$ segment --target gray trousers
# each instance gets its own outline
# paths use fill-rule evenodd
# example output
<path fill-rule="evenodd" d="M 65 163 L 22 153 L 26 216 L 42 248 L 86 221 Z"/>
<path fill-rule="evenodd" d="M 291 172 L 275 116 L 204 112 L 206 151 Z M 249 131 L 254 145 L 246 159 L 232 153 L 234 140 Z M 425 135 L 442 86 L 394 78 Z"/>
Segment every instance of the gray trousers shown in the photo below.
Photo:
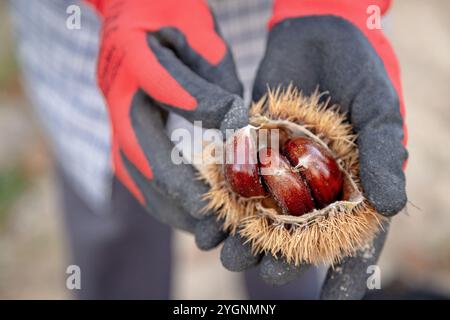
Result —
<path fill-rule="evenodd" d="M 103 212 L 93 212 L 73 190 L 68 180 L 60 170 L 58 173 L 67 233 L 71 251 L 71 263 L 79 266 L 81 270 L 81 290 L 76 290 L 77 297 L 81 299 L 169 299 L 171 279 L 171 231 L 169 227 L 158 222 L 147 213 L 120 182 L 114 180 L 112 199 Z M 302 278 L 288 285 L 281 287 L 272 287 L 265 284 L 257 274 L 257 267 L 245 273 L 244 279 L 249 298 L 254 299 L 316 299 L 319 294 L 319 273 L 317 269 L 309 269 Z M 158 208 L 162 210 L 171 210 L 166 206 Z"/>

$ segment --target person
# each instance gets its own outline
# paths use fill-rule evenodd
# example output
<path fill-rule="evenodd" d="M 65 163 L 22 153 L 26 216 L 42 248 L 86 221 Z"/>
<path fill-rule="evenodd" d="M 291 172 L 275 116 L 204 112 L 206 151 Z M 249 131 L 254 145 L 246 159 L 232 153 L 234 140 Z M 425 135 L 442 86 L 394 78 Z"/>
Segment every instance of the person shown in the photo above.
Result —
<path fill-rule="evenodd" d="M 208 250 L 222 243 L 221 262 L 229 270 L 243 272 L 250 298 L 291 298 L 360 299 L 366 291 L 366 267 L 376 263 L 386 236 L 388 225 L 379 234 L 371 247 L 360 251 L 329 270 L 321 290 L 320 270 L 314 267 L 289 265 L 281 258 L 265 255 L 254 255 L 239 235 L 227 235 L 213 215 L 203 217 L 199 211 L 204 205 L 201 196 L 208 188 L 195 177 L 195 169 L 189 164 L 175 165 L 170 159 L 171 149 L 170 132 L 181 127 L 192 129 L 192 122 L 201 121 L 204 128 L 237 129 L 248 124 L 247 106 L 250 100 L 257 100 L 270 88 L 292 84 L 309 95 L 319 86 L 348 116 L 357 134 L 360 153 L 360 174 L 365 196 L 380 214 L 391 217 L 406 205 L 404 166 L 407 157 L 403 102 L 398 63 L 392 48 L 381 29 L 368 23 L 368 11 L 385 15 L 390 5 L 390 0 L 212 0 L 207 3 L 203 0 L 87 0 L 77 3 L 82 13 L 79 29 L 67 28 L 68 8 L 74 1 L 34 1 L 18 0 L 11 3 L 17 36 L 18 50 L 27 92 L 48 134 L 57 163 L 73 262 L 83 271 L 83 287 L 78 293 L 80 298 L 169 298 L 171 254 L 171 227 L 192 233 L 199 248 Z"/>

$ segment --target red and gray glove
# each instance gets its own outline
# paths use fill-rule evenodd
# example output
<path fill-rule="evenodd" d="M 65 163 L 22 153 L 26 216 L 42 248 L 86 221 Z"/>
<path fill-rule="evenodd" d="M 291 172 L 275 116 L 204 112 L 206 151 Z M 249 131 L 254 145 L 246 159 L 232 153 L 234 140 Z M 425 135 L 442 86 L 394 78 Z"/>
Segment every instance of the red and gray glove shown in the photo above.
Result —
<path fill-rule="evenodd" d="M 98 84 L 107 102 L 112 128 L 112 155 L 115 174 L 119 179 L 148 210 L 159 219 L 175 227 L 193 231 L 204 203 L 200 197 L 208 188 L 196 178 L 194 169 L 189 165 L 174 165 L 171 160 L 172 145 L 164 131 L 163 114 L 173 111 L 191 121 L 201 120 L 204 128 L 240 128 L 248 123 L 247 109 L 240 97 L 242 90 L 230 51 L 219 32 L 214 18 L 205 1 L 201 0 L 86 0 L 94 6 L 102 20 L 101 45 L 98 61 Z M 163 196 L 179 206 L 181 212 L 158 213 L 157 202 Z M 218 232 L 215 241 L 224 236 Z M 211 243 L 202 245 L 208 247 Z"/>
<path fill-rule="evenodd" d="M 260 65 L 253 88 L 253 99 L 258 100 L 267 91 L 267 87 L 275 88 L 281 84 L 286 87 L 291 83 L 309 96 L 319 85 L 320 91 L 328 91 L 333 103 L 339 104 L 342 112 L 346 112 L 358 136 L 358 144 L 360 155 L 360 177 L 365 196 L 382 215 L 391 216 L 399 212 L 406 204 L 405 178 L 403 167 L 407 158 L 405 125 L 403 120 L 404 108 L 398 62 L 391 46 L 381 30 L 368 28 L 369 5 L 377 5 L 383 15 L 388 8 L 391 1 L 384 0 L 275 0 L 273 15 L 270 21 L 270 31 L 265 55 Z M 322 293 L 322 298 L 361 298 L 366 291 L 367 265 L 375 264 L 383 246 L 386 232 L 381 232 L 372 247 L 346 260 L 337 268 L 329 271 Z M 270 283 L 283 284 L 293 280 L 305 267 L 296 268 L 266 255 L 261 262 L 261 276 Z M 241 242 L 238 238 L 230 238 L 225 241 L 222 257 L 224 265 L 235 271 L 255 263 L 259 260 L 247 253 L 233 249 Z"/>

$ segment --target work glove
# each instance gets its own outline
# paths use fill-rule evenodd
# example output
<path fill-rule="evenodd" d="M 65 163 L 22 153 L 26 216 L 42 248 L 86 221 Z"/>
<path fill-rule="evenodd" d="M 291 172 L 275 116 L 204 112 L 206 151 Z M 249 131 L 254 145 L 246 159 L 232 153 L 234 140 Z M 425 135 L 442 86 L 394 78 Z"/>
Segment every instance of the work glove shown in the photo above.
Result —
<path fill-rule="evenodd" d="M 197 242 L 200 246 L 210 247 L 221 241 L 224 236 L 213 216 L 201 221 L 201 209 L 206 205 L 200 197 L 208 190 L 207 186 L 197 179 L 195 169 L 189 164 L 175 165 L 171 159 L 173 146 L 164 130 L 166 112 L 174 112 L 191 121 L 201 120 L 204 128 L 240 128 L 248 123 L 247 111 L 241 98 L 242 88 L 237 76 L 234 63 L 229 49 L 218 31 L 214 18 L 205 1 L 199 0 L 126 0 L 89 0 L 102 19 L 100 54 L 98 58 L 98 84 L 106 100 L 112 129 L 112 156 L 115 175 L 142 204 L 158 219 L 174 227 L 194 232 L 198 224 L 214 222 L 208 229 L 210 233 L 207 237 L 199 235 Z M 161 202 L 170 202 L 179 209 L 161 211 L 157 205 Z"/>
<path fill-rule="evenodd" d="M 332 99 L 331 104 L 338 103 L 341 111 L 346 113 L 356 133 L 360 159 L 360 176 L 364 195 L 380 214 L 389 217 L 395 215 L 406 205 L 405 178 L 403 167 L 407 158 L 405 126 L 403 120 L 404 110 L 398 63 L 392 48 L 380 29 L 369 29 L 374 23 L 366 12 L 378 9 L 382 15 L 389 7 L 389 1 L 351 0 L 275 0 L 273 15 L 269 24 L 270 31 L 265 55 L 259 67 L 253 89 L 253 100 L 257 101 L 266 93 L 268 88 L 287 87 L 290 83 L 309 96 L 319 87 L 320 91 L 327 91 Z M 367 267 L 376 262 L 383 246 L 388 227 L 385 223 L 383 231 L 378 234 L 371 247 L 364 248 L 329 271 L 322 289 L 322 299 L 361 299 L 366 291 Z M 249 246 L 242 246 L 242 240 L 238 236 L 226 240 L 222 252 L 222 260 L 225 266 L 232 270 L 239 271 L 258 263 L 260 258 L 251 255 Z M 260 266 L 260 274 L 268 282 L 274 284 L 284 284 L 298 277 L 307 266 L 295 267 L 271 256 L 264 256 Z M 247 251 L 235 250 L 236 246 Z M 368 8 L 372 3 L 379 6 Z"/>

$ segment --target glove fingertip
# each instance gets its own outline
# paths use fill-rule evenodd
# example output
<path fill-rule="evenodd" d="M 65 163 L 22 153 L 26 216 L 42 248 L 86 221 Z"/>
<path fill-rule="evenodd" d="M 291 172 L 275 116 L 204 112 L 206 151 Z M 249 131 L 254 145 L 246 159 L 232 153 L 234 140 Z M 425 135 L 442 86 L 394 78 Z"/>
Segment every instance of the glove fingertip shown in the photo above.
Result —
<path fill-rule="evenodd" d="M 373 241 L 371 245 L 368 244 L 357 251 L 355 255 L 346 258 L 338 264 L 328 270 L 326 278 L 322 287 L 320 298 L 324 300 L 358 300 L 363 298 L 368 289 L 368 280 L 371 274 L 371 268 L 378 269 L 377 262 L 381 253 L 388 233 L 390 220 L 386 219 L 382 224 L 382 228 Z"/>
<path fill-rule="evenodd" d="M 243 127 L 248 124 L 248 110 L 245 106 L 243 101 L 239 96 L 235 96 L 231 103 L 231 105 L 228 111 L 225 115 L 220 127 L 220 129 L 225 138 L 226 134 L 226 129 L 238 129 Z"/>
<path fill-rule="evenodd" d="M 235 236 L 230 236 L 226 239 L 222 248 L 220 257 L 222 264 L 227 270 L 235 272 L 240 272 L 245 270 L 259 263 L 260 259 L 260 254 L 254 255 L 253 254 L 249 243 L 244 243 L 243 239 L 238 235 L 233 235 Z"/>
<path fill-rule="evenodd" d="M 363 180 L 364 189 L 367 200 L 373 205 L 377 212 L 387 217 L 391 217 L 401 211 L 406 206 L 407 198 L 404 179 L 394 179 L 390 176 L 388 182 L 387 179 L 383 179 L 381 172 L 376 182 L 370 183 L 364 183 L 365 180 Z"/>
<path fill-rule="evenodd" d="M 402 133 L 401 128 L 394 127 L 386 121 L 386 126 L 381 124 L 370 126 L 360 133 L 358 140 L 360 159 L 360 176 L 363 189 L 366 197 L 379 213 L 385 216 L 392 216 L 396 214 L 404 208 L 407 202 L 405 174 L 403 170 L 403 164 L 409 155 L 401 142 Z"/>

